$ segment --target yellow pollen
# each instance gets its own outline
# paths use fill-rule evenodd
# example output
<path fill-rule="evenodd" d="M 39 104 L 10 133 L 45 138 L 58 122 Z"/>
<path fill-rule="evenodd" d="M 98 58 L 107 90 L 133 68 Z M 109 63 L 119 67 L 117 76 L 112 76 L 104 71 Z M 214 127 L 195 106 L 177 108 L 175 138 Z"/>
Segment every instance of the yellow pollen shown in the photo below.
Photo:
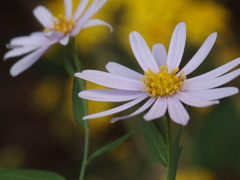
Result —
<path fill-rule="evenodd" d="M 185 77 L 182 70 L 178 76 L 176 74 L 179 70 L 178 68 L 174 69 L 169 73 L 168 72 L 168 66 L 166 65 L 159 67 L 160 71 L 158 73 L 154 73 L 150 68 L 146 71 L 145 70 L 144 75 L 145 76 L 141 77 L 141 81 L 145 84 L 145 87 L 143 91 L 146 91 L 149 95 L 150 96 L 155 97 L 166 96 L 170 96 L 176 93 L 181 90 L 182 90 L 182 86 L 185 79 L 186 81 L 186 75 Z"/>
<path fill-rule="evenodd" d="M 75 21 L 72 19 L 70 18 L 69 20 L 67 17 L 60 14 L 59 16 L 58 14 L 58 16 L 54 18 L 54 23 L 52 28 L 48 27 L 47 26 L 44 30 L 44 32 L 48 32 L 53 30 L 56 31 L 61 32 L 65 34 L 67 34 L 71 32 L 75 25 Z"/>

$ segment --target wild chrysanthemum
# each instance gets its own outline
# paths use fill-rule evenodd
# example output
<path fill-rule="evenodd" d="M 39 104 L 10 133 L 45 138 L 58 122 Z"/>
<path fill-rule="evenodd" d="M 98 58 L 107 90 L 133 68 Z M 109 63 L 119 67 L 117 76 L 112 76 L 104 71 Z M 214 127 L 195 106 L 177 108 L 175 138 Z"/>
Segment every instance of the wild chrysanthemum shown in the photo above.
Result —
<path fill-rule="evenodd" d="M 47 9 L 41 5 L 35 8 L 33 12 L 38 21 L 42 24 L 43 28 L 44 28 L 42 32 L 34 32 L 28 36 L 24 36 L 13 38 L 7 46 L 11 50 L 6 53 L 4 57 L 5 60 L 12 57 L 23 55 L 29 53 L 29 54 L 22 58 L 16 63 L 13 66 L 10 71 L 11 76 L 16 76 L 27 69 L 38 60 L 43 53 L 52 45 L 59 42 L 63 45 L 68 45 L 69 37 L 77 35 L 81 29 L 88 27 L 99 25 L 105 25 L 112 29 L 112 27 L 107 23 L 99 19 L 90 19 L 106 2 L 108 0 L 96 0 L 86 8 L 90 0 L 81 0 L 74 14 L 72 12 L 72 0 L 64 0 L 65 8 L 65 14 L 63 15 L 53 16 L 51 12 Z"/>
<path fill-rule="evenodd" d="M 150 108 L 150 109 L 144 116 L 144 120 L 152 120 L 163 116 L 167 110 L 172 120 L 179 124 L 186 125 L 190 117 L 186 110 L 181 102 L 191 106 L 200 107 L 204 107 L 219 103 L 219 99 L 238 93 L 238 89 L 234 87 L 227 87 L 215 88 L 224 84 L 240 75 L 240 68 L 226 74 L 225 73 L 240 64 L 240 57 L 216 69 L 196 77 L 191 78 L 187 78 L 187 75 L 194 71 L 203 61 L 211 49 L 216 39 L 217 33 L 211 34 L 190 61 L 179 71 L 179 65 L 181 61 L 184 49 L 186 36 L 186 30 L 185 23 L 182 22 L 177 25 L 173 33 L 168 52 L 168 55 L 165 48 L 162 44 L 155 44 L 151 52 L 144 40 L 139 33 L 133 31 L 130 35 L 130 43 L 134 54 L 139 64 L 143 70 L 145 74 L 140 74 L 117 63 L 109 62 L 105 68 L 110 72 L 103 72 L 95 70 L 86 70 L 81 73 L 76 73 L 75 76 L 91 82 L 114 89 L 104 89 L 86 90 L 79 93 L 79 97 L 90 100 L 115 102 L 130 101 L 118 107 L 102 112 L 85 116 L 84 119 L 90 119 L 105 116 L 119 112 L 129 108 L 146 99 L 146 102 L 137 110 L 130 115 L 113 118 L 112 122 L 122 119 L 130 118 Z"/>

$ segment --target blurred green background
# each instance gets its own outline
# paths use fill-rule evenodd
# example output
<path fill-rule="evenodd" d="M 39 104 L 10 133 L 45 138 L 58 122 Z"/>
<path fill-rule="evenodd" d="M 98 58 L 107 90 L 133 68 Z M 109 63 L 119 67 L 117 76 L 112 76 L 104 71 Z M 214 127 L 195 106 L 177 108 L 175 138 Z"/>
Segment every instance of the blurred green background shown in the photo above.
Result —
<path fill-rule="evenodd" d="M 14 58 L 0 63 L 0 168 L 21 168 L 47 170 L 56 172 L 71 180 L 77 179 L 82 157 L 84 135 L 82 130 L 74 121 L 71 109 L 71 91 L 73 78 L 68 76 L 63 66 L 64 57 L 69 57 L 68 53 L 61 45 L 54 45 L 35 64 L 26 71 L 14 78 L 9 75 L 9 68 L 20 58 Z M 122 0 L 108 0 L 107 4 L 94 16 L 110 23 L 114 29 L 114 33 L 109 33 L 109 29 L 105 27 L 93 27 L 82 30 L 78 36 L 79 56 L 86 69 L 92 69 L 105 70 L 105 64 L 110 61 L 118 62 L 135 70 L 141 71 L 132 53 L 129 43 L 128 36 L 131 31 L 137 31 L 144 37 L 150 48 L 155 43 L 162 43 L 168 47 L 172 32 L 177 23 L 183 21 L 187 24 L 187 38 L 185 51 L 181 67 L 188 62 L 211 32 L 218 32 L 218 38 L 211 52 L 202 65 L 193 73 L 189 77 L 204 73 L 240 56 L 240 0 L 141 0 L 136 1 Z M 240 94 L 223 99 L 219 105 L 201 109 L 195 108 L 188 108 L 191 118 L 183 133 L 182 142 L 184 148 L 180 160 L 177 180 L 240 180 Z M 164 169 L 151 160 L 139 131 L 129 140 L 114 150 L 92 161 L 87 168 L 86 180 L 144 180 L 148 179 L 155 180 L 164 180 Z M 46 6 L 56 15 L 63 12 L 63 0 L 0 0 L 0 50 L 2 57 L 7 50 L 5 45 L 14 37 L 27 35 L 34 31 L 41 31 L 42 27 L 32 15 L 32 11 L 36 6 L 41 4 Z M 91 128 L 91 152 L 103 145 L 115 139 L 136 126 L 138 122 L 137 118 L 133 118 L 111 124 L 109 122 L 111 117 L 90 120 Z M 113 103 L 89 102 L 90 114 L 118 105 Z M 240 88 L 240 79 L 239 77 L 226 85 Z M 87 83 L 88 88 L 103 88 L 93 84 Z M 173 124 L 173 132 L 177 131 L 178 125 Z M 159 120 L 155 122 L 160 126 L 165 125 Z M 123 112 L 122 114 L 130 113 L 134 109 Z M 74 5 L 78 5 L 78 0 L 75 0 Z"/>

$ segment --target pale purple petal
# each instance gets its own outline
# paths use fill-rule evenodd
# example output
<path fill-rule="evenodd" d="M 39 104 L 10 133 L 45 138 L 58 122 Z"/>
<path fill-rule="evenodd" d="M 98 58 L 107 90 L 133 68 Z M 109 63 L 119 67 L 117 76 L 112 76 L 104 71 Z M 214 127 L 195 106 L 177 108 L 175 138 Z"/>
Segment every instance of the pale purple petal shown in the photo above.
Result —
<path fill-rule="evenodd" d="M 167 61 L 169 73 L 170 71 L 171 73 L 172 69 L 178 68 L 182 58 L 185 45 L 186 37 L 186 26 L 184 22 L 182 22 L 178 24 L 175 29 L 172 36 L 169 47 Z"/>
<path fill-rule="evenodd" d="M 166 97 L 158 97 L 157 99 L 151 108 L 143 117 L 144 119 L 148 121 L 162 117 L 166 112 L 167 108 L 167 101 Z"/>
<path fill-rule="evenodd" d="M 16 76 L 21 73 L 27 69 L 39 59 L 42 55 L 50 46 L 51 45 L 47 45 L 47 46 L 40 48 L 37 50 L 28 55 L 27 55 L 21 59 L 13 65 L 10 71 L 10 73 L 12 76 Z"/>
<path fill-rule="evenodd" d="M 153 48 L 152 49 L 152 53 L 154 57 L 158 67 L 160 67 L 166 65 L 167 61 L 166 63 L 167 59 L 167 53 L 166 49 L 163 44 L 159 43 L 158 44 L 154 44 Z"/>
<path fill-rule="evenodd" d="M 65 11 L 65 15 L 67 18 L 71 18 L 72 14 L 72 0 L 64 0 Z"/>
<path fill-rule="evenodd" d="M 58 40 L 64 36 L 64 33 L 56 31 L 52 31 L 45 33 L 45 34 L 48 39 L 57 40 Z"/>
<path fill-rule="evenodd" d="M 143 95 L 148 93 L 141 91 L 130 91 L 124 90 L 106 89 L 94 89 L 92 90 L 86 90 L 82 91 L 77 95 L 80 97 L 84 99 L 86 99 L 96 101 L 113 102 L 119 102 L 132 100 L 137 98 Z"/>
<path fill-rule="evenodd" d="M 64 36 L 59 42 L 61 44 L 65 46 L 68 44 L 70 36 L 68 35 Z"/>
<path fill-rule="evenodd" d="M 192 83 L 208 80 L 213 79 L 220 76 L 224 74 L 235 67 L 239 65 L 240 65 L 240 58 L 236 58 L 238 59 L 235 59 L 215 69 L 204 74 L 191 78 L 187 79 L 186 82 L 187 83 Z"/>
<path fill-rule="evenodd" d="M 159 69 L 155 60 L 149 48 L 146 43 L 142 37 L 139 33 L 134 31 L 130 33 L 130 44 L 133 52 L 139 64 L 144 71 L 146 71 L 150 68 L 152 71 L 156 73 L 159 72 Z"/>
<path fill-rule="evenodd" d="M 207 39 L 198 51 L 193 57 L 185 66 L 182 70 L 184 73 L 184 75 L 187 75 L 194 71 L 204 60 L 209 53 L 212 48 L 217 36 L 217 33 L 212 33 Z"/>
<path fill-rule="evenodd" d="M 111 123 L 115 122 L 119 120 L 127 119 L 135 116 L 141 113 L 147 109 L 152 105 L 156 98 L 153 97 L 151 98 L 142 106 L 134 112 L 129 115 L 118 117 L 113 118 L 111 119 Z"/>
<path fill-rule="evenodd" d="M 112 74 L 114 74 L 129 78 L 135 79 L 136 80 L 140 80 L 143 75 L 126 67 L 117 63 L 113 62 L 109 62 L 108 64 L 107 62 L 106 69 Z"/>
<path fill-rule="evenodd" d="M 111 88 L 119 89 L 124 90 L 142 90 L 143 86 L 143 84 L 139 79 L 139 81 L 132 79 L 124 77 L 121 77 L 121 76 L 95 70 L 86 70 L 81 73 L 75 73 L 75 76 L 91 82 L 104 86 Z"/>
<path fill-rule="evenodd" d="M 234 87 L 223 87 L 221 88 L 212 89 L 204 90 L 188 91 L 185 92 L 188 93 L 190 95 L 200 98 L 208 100 L 214 100 L 221 99 L 226 97 L 231 96 L 238 93 L 239 92 L 238 88 Z"/>
<path fill-rule="evenodd" d="M 179 100 L 188 105 L 195 107 L 205 107 L 210 106 L 215 104 L 219 104 L 219 101 L 218 100 L 212 101 L 200 98 L 185 92 L 179 92 L 174 95 L 179 99 Z"/>
<path fill-rule="evenodd" d="M 7 52 L 4 56 L 4 60 L 5 60 L 12 57 L 23 55 L 32 51 L 38 48 L 39 47 L 32 46 L 34 47 L 22 47 L 13 49 Z"/>
<path fill-rule="evenodd" d="M 82 28 L 84 24 L 85 24 L 87 20 L 91 18 L 94 14 L 98 12 L 101 7 L 105 4 L 107 0 L 95 0 L 88 8 L 81 17 L 82 18 L 78 19 L 77 23 L 74 29 L 72 30 L 71 35 L 74 36 L 79 33 L 79 32 Z"/>
<path fill-rule="evenodd" d="M 48 9 L 43 6 L 38 6 L 34 9 L 33 13 L 38 21 L 41 23 L 43 27 L 47 27 L 52 28 L 53 22 L 53 16 L 52 14 Z"/>
<path fill-rule="evenodd" d="M 110 109 L 106 111 L 101 112 L 83 117 L 83 120 L 96 118 L 106 116 L 120 112 L 129 108 L 133 106 L 147 98 L 149 96 L 146 94 L 134 100 L 124 104 L 120 106 L 116 107 L 112 109 Z"/>
<path fill-rule="evenodd" d="M 206 79 L 205 81 L 196 82 L 192 82 L 190 83 L 186 81 L 185 82 L 184 86 L 183 84 L 183 89 L 188 90 L 201 90 L 213 88 L 220 86 L 232 80 L 240 75 L 240 68 L 222 76 L 218 77 L 214 79 L 213 80 L 210 76 L 210 80 Z"/>
<path fill-rule="evenodd" d="M 89 0 L 81 0 L 73 16 L 73 20 L 77 21 L 77 19 L 78 21 L 82 13 L 86 7 L 88 3 Z"/>
<path fill-rule="evenodd" d="M 187 125 L 188 121 L 189 121 L 190 117 L 188 113 L 180 101 L 173 95 L 174 96 L 170 96 L 167 98 L 168 104 L 168 110 L 170 117 L 175 123 L 183 125 Z"/>
<path fill-rule="evenodd" d="M 111 32 L 113 31 L 113 30 L 112 26 L 108 23 L 99 19 L 91 19 L 87 21 L 87 22 L 83 24 L 82 29 L 85 28 L 95 26 L 101 25 L 108 26 L 109 27 Z"/>

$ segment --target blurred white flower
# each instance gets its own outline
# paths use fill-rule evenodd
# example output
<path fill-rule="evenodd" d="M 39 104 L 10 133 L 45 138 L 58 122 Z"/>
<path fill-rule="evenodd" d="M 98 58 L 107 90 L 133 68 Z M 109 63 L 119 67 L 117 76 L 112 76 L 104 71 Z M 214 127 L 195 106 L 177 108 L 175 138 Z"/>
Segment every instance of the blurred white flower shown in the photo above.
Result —
<path fill-rule="evenodd" d="M 90 119 L 110 115 L 127 109 L 146 99 L 146 101 L 141 107 L 131 114 L 126 116 L 112 118 L 111 122 L 132 117 L 137 115 L 150 108 L 150 110 L 143 116 L 146 121 L 162 117 L 168 110 L 171 119 L 175 122 L 182 125 L 186 125 L 190 117 L 188 113 L 181 102 L 194 107 L 204 107 L 219 103 L 219 99 L 238 93 L 238 89 L 234 87 L 227 87 L 215 88 L 230 81 L 240 75 L 240 70 L 239 68 L 229 73 L 224 74 L 240 64 L 240 57 L 218 68 L 199 76 L 187 79 L 186 76 L 195 70 L 204 60 L 210 51 L 216 39 L 217 33 L 212 33 L 193 57 L 184 67 L 180 72 L 178 68 L 181 61 L 184 49 L 186 37 L 186 27 L 184 22 L 177 25 L 173 33 L 168 52 L 168 55 L 165 48 L 162 44 L 155 44 L 151 52 L 144 40 L 139 33 L 133 31 L 130 35 L 130 43 L 134 54 L 139 64 L 144 71 L 144 75 L 134 71 L 117 63 L 110 62 L 105 66 L 109 73 L 95 70 L 86 70 L 81 73 L 76 73 L 75 76 L 94 83 L 114 89 L 104 89 L 86 90 L 79 93 L 79 97 L 90 100 L 116 102 L 131 101 L 122 105 L 112 109 L 94 114 L 85 116 L 83 119 Z"/>
<path fill-rule="evenodd" d="M 89 0 L 81 0 L 74 14 L 72 12 L 72 0 L 64 0 L 65 8 L 65 15 L 61 15 L 54 17 L 50 11 L 41 5 L 36 7 L 33 12 L 38 21 L 39 21 L 45 29 L 41 32 L 34 32 L 28 36 L 24 36 L 13 38 L 7 46 L 11 50 L 6 53 L 4 57 L 5 60 L 12 57 L 23 55 L 29 53 L 29 54 L 22 58 L 17 62 L 13 66 L 10 71 L 11 76 L 16 76 L 27 69 L 40 58 L 41 55 L 52 45 L 59 42 L 63 45 L 68 45 L 69 37 L 77 35 L 81 29 L 93 26 L 102 25 L 106 25 L 112 30 L 111 25 L 99 19 L 90 19 L 95 13 L 99 11 L 101 7 L 105 4 L 107 0 L 94 0 L 94 2 L 87 7 Z"/>

